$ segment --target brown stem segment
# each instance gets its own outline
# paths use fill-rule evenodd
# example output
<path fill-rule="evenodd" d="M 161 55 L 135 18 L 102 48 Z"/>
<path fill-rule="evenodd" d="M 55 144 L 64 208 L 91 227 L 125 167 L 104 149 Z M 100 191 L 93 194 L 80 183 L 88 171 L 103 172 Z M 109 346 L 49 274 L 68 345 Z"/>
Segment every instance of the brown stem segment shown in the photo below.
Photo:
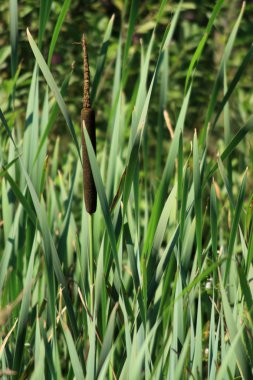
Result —
<path fill-rule="evenodd" d="M 96 211 L 97 201 L 97 194 L 95 185 L 90 164 L 86 145 L 84 136 L 84 132 L 83 128 L 85 127 L 89 135 L 94 151 L 96 152 L 96 145 L 95 122 L 95 115 L 94 110 L 90 109 L 83 108 L 81 112 L 82 137 L 82 145 L 83 167 L 84 196 L 85 204 L 87 212 L 90 214 L 94 213 Z"/>
<path fill-rule="evenodd" d="M 82 145 L 83 167 L 83 174 L 84 196 L 85 204 L 87 212 L 90 214 L 94 213 L 96 211 L 97 201 L 97 194 L 93 176 L 90 164 L 86 145 L 85 141 L 83 128 L 86 128 L 94 150 L 96 154 L 96 140 L 95 119 L 95 115 L 94 111 L 91 107 L 90 100 L 90 78 L 88 56 L 86 42 L 84 34 L 82 38 L 83 56 L 84 82 L 83 83 L 83 108 L 81 112 L 81 125 Z"/>

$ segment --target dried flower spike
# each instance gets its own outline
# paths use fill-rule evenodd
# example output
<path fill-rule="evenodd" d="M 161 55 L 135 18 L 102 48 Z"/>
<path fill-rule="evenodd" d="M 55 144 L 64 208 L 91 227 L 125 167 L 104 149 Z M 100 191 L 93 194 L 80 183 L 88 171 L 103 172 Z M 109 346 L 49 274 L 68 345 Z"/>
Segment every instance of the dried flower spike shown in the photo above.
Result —
<path fill-rule="evenodd" d="M 87 212 L 90 214 L 94 213 L 96 211 L 97 199 L 97 194 L 95 185 L 90 164 L 86 145 L 85 141 L 83 128 L 86 128 L 90 138 L 94 150 L 96 153 L 96 142 L 95 119 L 95 115 L 94 111 L 91 107 L 90 100 L 90 78 L 88 57 L 86 41 L 84 34 L 82 38 L 83 56 L 83 68 L 84 72 L 83 95 L 83 107 L 81 113 L 81 123 L 82 145 L 83 167 L 83 173 L 84 195 L 85 204 Z"/>

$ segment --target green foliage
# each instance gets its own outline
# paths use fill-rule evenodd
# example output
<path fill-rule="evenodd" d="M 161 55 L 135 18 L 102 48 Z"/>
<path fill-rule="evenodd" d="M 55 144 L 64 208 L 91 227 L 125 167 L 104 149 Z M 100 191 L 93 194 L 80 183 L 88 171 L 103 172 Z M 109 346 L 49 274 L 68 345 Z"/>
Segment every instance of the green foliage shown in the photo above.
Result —
<path fill-rule="evenodd" d="M 1 195 L 0 218 L 0 377 L 43 379 L 201 379 L 252 378 L 253 360 L 253 295 L 252 280 L 253 234 L 251 180 L 252 149 L 250 145 L 253 117 L 250 113 L 250 96 L 244 81 L 252 82 L 248 71 L 252 57 L 252 41 L 247 39 L 247 22 L 252 6 L 235 2 L 228 26 L 224 20 L 227 5 L 221 0 L 212 8 L 210 3 L 199 8 L 204 17 L 199 21 L 196 2 L 162 2 L 108 1 L 108 16 L 101 2 L 87 2 L 84 24 L 76 1 L 42 1 L 39 12 L 32 13 L 33 2 L 28 0 L 20 4 L 15 0 L 1 3 L 0 8 L 10 18 L 9 40 L 0 51 L 0 64 L 3 69 L 0 118 Z M 93 82 L 91 97 L 97 116 L 97 157 L 84 126 L 80 125 L 82 90 L 82 49 L 78 44 L 84 29 L 87 36 Z M 82 127 L 99 200 L 97 212 L 91 217 L 87 213 L 83 203 L 82 164 L 79 151 Z M 20 66 L 22 45 L 29 59 Z M 220 42 L 222 32 L 227 41 Z M 59 54 L 62 60 L 56 65 Z M 77 62 L 71 67 L 74 56 Z"/>

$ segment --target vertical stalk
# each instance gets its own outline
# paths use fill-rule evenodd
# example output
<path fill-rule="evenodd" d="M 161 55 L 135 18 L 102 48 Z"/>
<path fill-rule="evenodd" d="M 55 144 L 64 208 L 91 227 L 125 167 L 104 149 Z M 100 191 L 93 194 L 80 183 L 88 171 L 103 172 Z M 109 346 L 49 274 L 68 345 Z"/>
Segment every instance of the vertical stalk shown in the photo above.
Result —
<path fill-rule="evenodd" d="M 85 37 L 84 34 L 82 38 L 83 58 L 83 107 L 81 111 L 81 125 L 82 145 L 83 167 L 84 198 L 86 209 L 89 215 L 89 260 L 90 282 L 90 306 L 91 312 L 93 315 L 94 307 L 94 257 L 93 234 L 93 221 L 92 214 L 96 211 L 97 199 L 97 195 L 96 188 L 90 163 L 85 140 L 84 133 L 84 128 L 86 128 L 95 152 L 96 152 L 96 144 L 95 121 L 95 111 L 91 108 L 90 95 L 90 79 L 88 55 Z"/>
<path fill-rule="evenodd" d="M 89 255 L 90 283 L 90 305 L 91 311 L 93 314 L 94 304 L 94 255 L 93 236 L 93 219 L 92 214 L 89 214 Z"/>
<path fill-rule="evenodd" d="M 96 143 L 95 120 L 95 112 L 91 107 L 89 90 L 90 92 L 90 81 L 89 66 L 87 48 L 85 39 L 84 34 L 82 39 L 83 55 L 83 68 L 84 72 L 83 83 L 83 107 L 81 111 L 81 125 L 82 145 L 83 167 L 84 198 L 87 212 L 90 214 L 94 213 L 96 211 L 97 199 L 97 195 L 96 188 L 89 159 L 89 158 L 85 141 L 83 128 L 86 128 L 90 138 L 94 150 L 96 153 Z"/>

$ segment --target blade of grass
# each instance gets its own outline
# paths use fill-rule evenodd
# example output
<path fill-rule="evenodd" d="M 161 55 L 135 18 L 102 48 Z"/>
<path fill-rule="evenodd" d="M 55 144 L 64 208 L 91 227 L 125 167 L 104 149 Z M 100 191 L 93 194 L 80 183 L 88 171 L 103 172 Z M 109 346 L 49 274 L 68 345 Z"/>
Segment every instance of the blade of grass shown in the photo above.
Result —
<path fill-rule="evenodd" d="M 116 304 L 113 309 L 110 316 L 105 336 L 103 342 L 99 358 L 97 370 L 97 376 L 99 376 L 99 374 L 104 364 L 106 359 L 110 352 L 113 340 L 113 336 L 114 332 L 115 324 L 116 313 L 118 308 L 118 304 Z"/>
<path fill-rule="evenodd" d="M 202 316 L 201 299 L 201 295 L 199 290 L 198 304 L 197 315 L 197 320 L 195 340 L 196 344 L 195 343 L 194 357 L 192 369 L 192 373 L 195 378 L 202 378 L 202 358 L 203 360 L 202 353 Z"/>
<path fill-rule="evenodd" d="M 40 5 L 39 24 L 39 29 L 38 27 L 39 35 L 38 39 L 39 41 L 39 47 L 41 47 L 43 38 L 45 33 L 46 26 L 49 16 L 52 3 L 52 0 L 40 0 Z"/>
<path fill-rule="evenodd" d="M 128 60 L 129 50 L 132 39 L 133 34 L 136 20 L 138 12 L 139 2 L 139 0 L 132 0 L 131 3 L 130 13 L 129 20 L 129 24 L 127 30 L 127 35 L 126 39 L 124 53 L 123 58 L 123 62 L 122 66 L 124 70 Z"/>
<path fill-rule="evenodd" d="M 32 279 L 34 267 L 34 261 L 35 253 L 37 249 L 37 244 L 36 233 L 35 237 L 27 271 L 26 278 L 24 284 L 24 292 L 20 309 L 19 316 L 17 334 L 15 348 L 14 358 L 13 365 L 13 369 L 19 374 L 21 369 L 23 353 L 24 351 L 24 346 L 28 320 L 29 314 L 29 308 L 31 296 L 32 283 Z"/>
<path fill-rule="evenodd" d="M 58 37 L 62 27 L 64 21 L 70 6 L 71 2 L 71 0 L 65 0 L 61 8 L 61 11 L 59 15 L 54 29 L 53 34 L 51 41 L 48 55 L 48 59 L 47 64 L 48 62 L 48 67 L 50 67 L 52 58 L 56 44 Z"/>
<path fill-rule="evenodd" d="M 240 129 L 220 156 L 220 159 L 223 161 L 232 154 L 237 146 L 243 139 L 247 134 L 249 132 L 250 132 L 253 127 L 253 116 L 251 116 L 248 120 L 246 124 Z M 206 178 L 206 180 L 209 180 L 213 175 L 217 169 L 218 168 L 218 164 L 217 163 L 213 165 Z"/>
<path fill-rule="evenodd" d="M 152 208 L 151 215 L 148 226 L 147 235 L 144 243 L 142 255 L 146 255 L 150 251 L 154 235 L 161 212 L 166 196 L 167 191 L 172 174 L 174 167 L 179 145 L 179 140 L 180 136 L 183 131 L 185 118 L 191 92 L 191 88 L 190 88 L 184 100 L 178 119 L 174 134 L 174 136 L 169 152 L 164 169 L 162 178 L 155 196 L 154 204 Z"/>
<path fill-rule="evenodd" d="M 17 69 L 18 61 L 18 9 L 18 1 L 16 0 L 11 0 L 9 1 L 10 13 L 10 32 L 11 52 L 11 71 L 12 77 L 14 77 Z"/>
<path fill-rule="evenodd" d="M 113 254 L 118 272 L 120 276 L 120 271 L 118 258 L 117 251 L 116 241 L 109 209 L 109 207 L 105 192 L 104 186 L 102 180 L 94 151 L 87 131 L 85 125 L 83 125 L 84 134 L 91 167 L 94 180 L 99 198 L 106 226 L 112 249 Z"/>
<path fill-rule="evenodd" d="M 11 130 L 10 127 L 9 127 L 7 122 L 1 109 L 0 107 L 0 118 L 5 129 L 8 135 L 16 149 L 16 145 L 12 136 Z"/>
<path fill-rule="evenodd" d="M 91 102 L 93 107 L 96 99 L 97 89 L 98 89 L 98 85 L 100 82 L 101 76 L 104 68 L 107 52 L 109 45 L 109 41 L 111 36 L 115 15 L 113 15 L 110 20 L 107 27 L 103 40 L 102 45 L 97 62 L 96 70 L 92 86 L 91 95 Z"/>
<path fill-rule="evenodd" d="M 224 0 L 218 0 L 215 5 L 212 13 L 207 25 L 206 29 L 202 38 L 198 45 L 196 50 L 193 56 L 188 69 L 186 77 L 185 90 L 185 95 L 188 91 L 189 87 L 190 79 L 200 57 L 207 41 L 209 35 L 211 31 L 218 14 L 220 11 L 223 5 Z"/>
<path fill-rule="evenodd" d="M 2 296 L 2 293 L 4 282 L 8 273 L 8 267 L 12 252 L 14 247 L 15 237 L 17 236 L 22 208 L 20 205 L 17 209 L 13 223 L 11 227 L 9 235 L 7 240 L 5 246 L 3 253 L 1 257 L 0 268 L 0 296 Z"/>
<path fill-rule="evenodd" d="M 232 80 L 231 83 L 228 88 L 226 93 L 221 102 L 219 106 L 214 120 L 212 124 L 212 129 L 214 129 L 221 114 L 230 97 L 231 96 L 247 66 L 252 57 L 253 51 L 253 45 L 252 45 L 243 60 Z"/>
<path fill-rule="evenodd" d="M 201 144 L 205 143 L 207 128 L 211 120 L 217 100 L 218 94 L 220 89 L 223 85 L 224 67 L 227 63 L 232 51 L 235 40 L 245 8 L 245 0 L 242 4 L 240 13 L 231 32 L 227 43 L 225 47 L 223 57 L 221 61 L 219 70 L 215 80 L 209 103 L 202 134 Z"/>
<path fill-rule="evenodd" d="M 49 289 L 50 309 L 52 319 L 54 322 L 55 314 L 55 310 L 54 279 L 53 270 L 54 270 L 59 284 L 63 287 L 63 295 L 67 308 L 69 314 L 69 318 L 73 332 L 74 336 L 77 337 L 77 329 L 76 320 L 68 290 L 67 284 L 61 268 L 61 264 L 48 226 L 47 217 L 45 210 L 40 203 L 37 195 L 33 186 L 30 178 L 23 164 L 21 159 L 20 161 L 21 165 L 31 196 L 38 220 L 42 235 L 44 244 L 44 250 L 47 266 L 47 277 L 49 285 Z"/>
<path fill-rule="evenodd" d="M 75 376 L 77 380 L 83 380 L 85 379 L 82 367 L 78 357 L 78 354 L 76 350 L 76 347 L 69 329 L 66 323 L 62 320 L 61 321 L 62 328 L 66 340 L 72 366 Z"/>
<path fill-rule="evenodd" d="M 218 238 L 218 216 L 217 203 L 215 187 L 214 182 L 211 187 L 210 204 L 210 213 L 211 231 L 212 251 L 214 259 L 217 260 L 217 256 Z"/>
<path fill-rule="evenodd" d="M 237 342 L 236 346 L 234 346 L 234 351 L 240 372 L 243 377 L 247 379 L 250 372 L 248 366 L 248 362 L 247 355 L 243 343 L 241 339 L 241 335 L 243 327 L 238 331 L 234 318 L 233 314 L 230 307 L 221 276 L 219 274 L 220 280 L 220 286 L 221 294 L 226 322 L 228 329 L 231 343 L 232 345 L 235 339 Z"/>
<path fill-rule="evenodd" d="M 228 372 L 229 364 L 234 358 L 235 351 L 237 350 L 238 344 L 240 344 L 242 334 L 245 327 L 243 324 L 240 329 L 239 329 L 234 337 L 234 338 L 224 357 L 221 362 L 221 365 L 218 370 L 217 374 L 215 378 L 217 380 L 223 380 L 224 378 L 228 378 Z"/>
<path fill-rule="evenodd" d="M 44 130 L 40 138 L 39 146 L 38 147 L 35 155 L 34 162 L 37 160 L 46 141 L 47 137 L 49 134 L 56 120 L 59 107 L 57 101 L 52 108 L 47 125 Z M 66 92 L 72 73 L 72 69 L 71 71 L 66 77 L 64 80 L 60 90 L 62 96 L 64 96 Z M 53 163 L 55 162 L 53 159 Z"/>
<path fill-rule="evenodd" d="M 196 218 L 196 232 L 197 250 L 198 264 L 199 268 L 201 268 L 202 256 L 202 205 L 201 182 L 199 162 L 198 143 L 196 129 L 194 133 L 193 148 L 193 172 L 194 194 L 194 206 Z"/>
<path fill-rule="evenodd" d="M 77 139 L 73 124 L 64 101 L 60 92 L 48 67 L 45 61 L 34 40 L 28 29 L 27 28 L 27 32 L 28 40 L 37 62 L 45 78 L 48 85 L 54 94 L 55 97 L 63 115 L 66 122 L 80 158 L 81 159 L 78 140 Z"/>
<path fill-rule="evenodd" d="M 226 264 L 225 279 L 225 284 L 229 274 L 230 269 L 233 252 L 235 242 L 237 234 L 237 230 L 239 225 L 240 217 L 242 211 L 246 185 L 247 177 L 247 169 L 243 178 L 238 197 L 235 209 L 234 217 L 233 218 L 232 225 L 229 238 L 228 249 L 228 255 Z"/>

